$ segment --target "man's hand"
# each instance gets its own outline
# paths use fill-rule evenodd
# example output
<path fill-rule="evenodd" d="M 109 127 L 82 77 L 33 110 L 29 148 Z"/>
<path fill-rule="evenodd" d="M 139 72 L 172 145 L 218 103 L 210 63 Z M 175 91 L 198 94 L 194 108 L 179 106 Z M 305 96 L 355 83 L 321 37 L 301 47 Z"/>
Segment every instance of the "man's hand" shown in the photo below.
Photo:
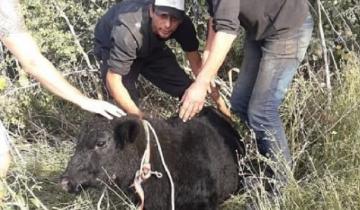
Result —
<path fill-rule="evenodd" d="M 219 90 L 219 88 L 215 86 L 216 87 L 212 86 L 211 89 L 211 93 L 210 95 L 212 99 L 215 103 L 218 110 L 227 117 L 230 118 L 231 118 L 231 113 L 229 108 L 226 104 L 224 100 L 221 96 Z"/>
<path fill-rule="evenodd" d="M 100 114 L 110 120 L 113 119 L 113 116 L 118 117 L 125 116 L 126 114 L 125 112 L 116 106 L 105 101 L 87 98 L 86 98 L 78 105 L 83 109 L 91 112 Z"/>
<path fill-rule="evenodd" d="M 203 107 L 205 100 L 206 95 L 209 88 L 210 83 L 206 82 L 203 82 L 196 80 L 185 92 L 181 100 L 182 104 L 181 108 L 180 109 L 179 117 L 185 122 L 193 117 L 199 112 L 200 112 Z"/>

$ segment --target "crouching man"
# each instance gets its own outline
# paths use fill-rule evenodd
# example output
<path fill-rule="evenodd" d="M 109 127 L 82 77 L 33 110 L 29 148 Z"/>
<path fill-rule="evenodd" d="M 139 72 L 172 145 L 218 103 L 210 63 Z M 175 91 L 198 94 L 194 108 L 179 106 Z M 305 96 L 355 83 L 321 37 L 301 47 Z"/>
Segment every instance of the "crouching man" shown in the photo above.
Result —
<path fill-rule="evenodd" d="M 184 0 L 175 1 L 165 0 L 146 1 L 140 0 L 125 0 L 111 8 L 99 21 L 95 29 L 95 53 L 100 61 L 102 77 L 107 89 L 118 105 L 128 113 L 142 117 L 143 113 L 138 106 L 139 94 L 136 88 L 135 83 L 140 74 L 162 90 L 172 96 L 181 98 L 186 89 L 191 85 L 192 81 L 179 65 L 175 56 L 164 42 L 170 39 L 175 39 L 184 51 L 189 62 L 194 76 L 198 75 L 202 62 L 201 57 L 198 51 L 199 43 L 196 37 L 196 32 L 192 23 L 188 16 L 184 14 Z M 224 102 L 218 94 L 213 94 L 212 98 L 216 103 L 218 107 L 224 114 L 229 115 L 229 111 Z M 214 93 L 218 93 L 217 89 Z"/>

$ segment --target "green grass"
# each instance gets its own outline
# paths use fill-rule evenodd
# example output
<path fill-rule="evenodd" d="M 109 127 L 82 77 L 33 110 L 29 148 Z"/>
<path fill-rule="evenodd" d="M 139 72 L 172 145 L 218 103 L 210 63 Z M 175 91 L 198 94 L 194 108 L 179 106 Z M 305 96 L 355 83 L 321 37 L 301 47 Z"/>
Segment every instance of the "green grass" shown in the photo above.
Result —
<path fill-rule="evenodd" d="M 223 204 L 221 208 L 225 210 L 232 209 L 244 209 L 250 202 L 255 209 L 360 209 L 360 114 L 359 110 L 360 104 L 360 70 L 356 62 L 344 67 L 340 85 L 334 86 L 333 91 L 333 98 L 330 108 L 326 109 L 326 91 L 315 81 L 298 76 L 292 86 L 282 108 L 282 116 L 286 125 L 295 165 L 294 169 L 289 173 L 290 183 L 283 191 L 281 196 L 275 199 L 269 199 L 263 189 L 248 191 L 234 196 Z M 52 120 L 59 112 L 67 116 L 66 109 L 73 107 L 68 104 L 62 111 L 50 112 L 47 116 L 31 115 L 27 120 L 33 120 L 32 126 L 27 126 L 33 135 L 29 136 L 29 132 L 22 129 L 16 133 L 12 131 L 18 154 L 13 151 L 14 160 L 9 173 L 6 179 L 4 201 L 0 206 L 4 209 L 99 209 L 126 209 L 130 209 L 121 203 L 122 198 L 110 189 L 106 190 L 96 189 L 86 191 L 77 196 L 63 192 L 58 185 L 59 177 L 64 169 L 73 149 L 76 130 L 79 126 L 79 121 L 87 116 L 52 121 L 52 124 L 46 124 L 46 120 Z M 159 103 L 166 103 L 160 98 L 151 101 L 150 106 Z M 244 127 L 240 126 L 241 132 L 245 132 Z M 54 129 L 58 126 L 62 129 Z"/>
<path fill-rule="evenodd" d="M 263 187 L 257 190 L 247 191 L 234 196 L 222 205 L 222 210 L 235 209 L 243 209 L 251 203 L 252 207 L 256 209 L 360 209 L 360 111 L 360 70 L 356 62 L 344 65 L 341 77 L 341 84 L 335 84 L 332 91 L 333 98 L 329 107 L 326 98 L 326 90 L 318 82 L 320 76 L 316 74 L 312 75 L 311 79 L 305 79 L 300 74 L 295 80 L 289 92 L 281 110 L 294 159 L 294 167 L 289 174 L 290 183 L 275 200 L 268 198 Z M 50 104 L 42 105 L 40 96 L 28 115 L 22 120 L 25 125 L 12 130 L 12 135 L 17 151 L 13 150 L 13 162 L 5 183 L 1 183 L 5 194 L 4 200 L 0 205 L 2 209 L 131 209 L 121 202 L 123 198 L 116 189 L 94 189 L 86 191 L 77 196 L 63 192 L 59 186 L 59 177 L 63 171 L 74 147 L 73 141 L 81 122 L 88 115 L 73 117 L 73 112 L 82 113 L 71 105 L 55 100 Z M 145 102 L 149 110 L 166 102 L 166 95 L 156 98 L 151 91 Z M 250 135 L 240 123 L 239 129 L 245 136 Z M 175 100 L 171 106 L 167 105 L 172 112 L 176 109 Z M 160 110 L 163 116 L 170 116 L 169 112 Z M 38 109 L 46 109 L 48 113 L 43 110 L 38 113 Z M 59 114 L 65 117 L 58 118 Z"/>
<path fill-rule="evenodd" d="M 288 172 L 290 183 L 282 192 L 281 196 L 275 199 L 269 199 L 262 188 L 235 195 L 221 206 L 222 210 L 241 209 L 250 206 L 256 209 L 360 209 L 360 66 L 359 53 L 355 54 L 359 40 L 358 36 L 359 24 L 352 13 L 357 14 L 356 1 L 333 1 L 328 1 L 327 10 L 333 19 L 335 26 L 346 43 L 335 42 L 334 33 L 325 21 L 324 25 L 328 47 L 334 54 L 338 68 L 337 70 L 331 60 L 332 101 L 327 101 L 328 92 L 324 84 L 325 79 L 319 39 L 315 36 L 310 47 L 307 61 L 300 69 L 281 108 L 281 114 L 286 130 L 294 162 L 294 168 Z M 87 118 L 89 114 L 52 95 L 35 85 L 27 87 L 28 83 L 33 84 L 22 74 L 15 74 L 20 69 L 16 60 L 5 53 L 5 61 L 0 63 L 0 118 L 9 128 L 15 147 L 12 151 L 13 161 L 7 177 L 0 184 L 0 195 L 4 195 L 0 205 L 0 209 L 43 209 L 72 210 L 95 209 L 132 209 L 131 205 L 124 204 L 123 198 L 116 188 L 86 190 L 78 196 L 63 192 L 57 183 L 73 150 L 75 139 L 82 121 Z M 96 96 L 94 88 L 99 82 L 90 77 L 82 56 L 73 44 L 74 40 L 65 21 L 61 18 L 52 1 L 24 0 L 23 4 L 27 27 L 38 41 L 42 51 L 55 65 L 59 70 L 70 75 L 66 78 L 90 96 Z M 95 63 L 91 54 L 93 28 L 98 18 L 115 0 L 102 1 L 57 1 L 62 5 L 71 22 L 82 45 L 89 54 L 91 61 Z M 145 96 L 141 106 L 152 115 L 171 116 L 178 107 L 178 101 L 158 91 L 155 87 L 143 81 L 140 87 Z M 241 57 L 242 42 L 238 42 L 228 57 L 227 67 L 237 66 Z M 250 134 L 242 123 L 237 122 L 236 126 L 247 141 Z M 352 27 L 353 35 L 342 33 Z M 339 11 L 347 10 L 346 15 L 340 16 Z M 198 27 L 199 34 L 206 31 Z M 198 23 L 205 23 L 202 16 Z M 252 153 L 248 158 L 255 158 Z M 338 20 L 344 18 L 344 23 Z"/>
<path fill-rule="evenodd" d="M 309 78 L 305 78 L 301 73 L 296 77 L 281 109 L 282 117 L 284 121 L 294 161 L 294 167 L 288 174 L 290 182 L 277 199 L 267 197 L 265 191 L 262 187 L 256 190 L 248 190 L 232 197 L 221 206 L 222 210 L 237 209 L 242 209 L 250 205 L 256 209 L 360 209 L 360 110 L 360 76 L 359 61 L 355 59 L 344 66 L 337 83 L 333 84 L 331 105 L 327 101 L 327 92 L 321 84 L 321 73 L 313 73 Z M 59 179 L 74 148 L 74 141 L 82 120 L 86 119 L 88 115 L 71 105 L 56 99 L 49 100 L 41 91 L 28 102 L 27 112 L 14 112 L 22 119 L 5 122 L 19 122 L 18 126 L 11 125 L 11 135 L 16 146 L 13 152 L 13 162 L 6 181 L 2 183 L 2 191 L 5 195 L 0 207 L 4 209 L 121 209 L 132 209 L 122 202 L 123 198 L 117 189 L 94 189 L 86 191 L 77 196 L 63 192 L 59 186 Z M 176 99 L 169 103 L 166 95 L 160 94 L 150 86 L 145 85 L 144 91 L 147 95 L 143 103 L 145 109 L 159 112 L 163 116 L 168 116 L 176 110 Z M 238 127 L 245 139 L 249 137 L 249 132 L 240 123 Z M 10 103 L 27 97 L 13 97 Z M 3 113 L 7 120 L 12 112 Z M 158 110 L 153 107 L 167 107 Z"/>

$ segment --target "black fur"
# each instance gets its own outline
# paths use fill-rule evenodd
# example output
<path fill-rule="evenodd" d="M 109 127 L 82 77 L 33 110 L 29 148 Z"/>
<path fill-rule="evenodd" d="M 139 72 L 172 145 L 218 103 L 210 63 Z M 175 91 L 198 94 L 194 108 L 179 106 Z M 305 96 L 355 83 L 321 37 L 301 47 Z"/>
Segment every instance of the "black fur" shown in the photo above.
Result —
<path fill-rule="evenodd" d="M 206 210 L 217 209 L 219 204 L 238 190 L 239 182 L 237 161 L 235 151 L 236 149 L 240 155 L 244 155 L 244 147 L 239 140 L 239 135 L 220 113 L 211 108 L 205 108 L 197 117 L 185 123 L 176 117 L 167 120 L 159 119 L 147 119 L 156 131 L 161 145 L 166 163 L 174 180 L 175 190 L 176 210 Z M 106 181 L 115 174 L 115 181 L 121 189 L 130 194 L 129 187 L 132 183 L 136 172 L 139 168 L 140 163 L 146 144 L 144 128 L 140 120 L 134 117 L 129 116 L 111 121 L 103 119 L 97 119 L 91 122 L 86 126 L 76 148 L 75 153 L 68 165 L 62 179 L 63 188 L 69 192 L 80 191 L 80 187 L 100 185 L 96 178 Z M 143 185 L 145 196 L 145 210 L 170 210 L 170 185 L 164 169 L 153 136 L 151 142 L 151 159 L 152 169 L 163 173 L 163 178 L 159 179 L 151 176 Z"/>

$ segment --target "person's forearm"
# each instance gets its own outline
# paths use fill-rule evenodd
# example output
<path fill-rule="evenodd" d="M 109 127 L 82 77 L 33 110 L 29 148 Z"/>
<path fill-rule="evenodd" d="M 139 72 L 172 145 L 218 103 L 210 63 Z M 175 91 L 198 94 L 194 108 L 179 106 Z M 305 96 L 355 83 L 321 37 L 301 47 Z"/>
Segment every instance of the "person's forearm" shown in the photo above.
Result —
<path fill-rule="evenodd" d="M 29 73 L 38 81 L 48 90 L 53 93 L 81 107 L 84 102 L 85 104 L 88 98 L 85 96 L 77 89 L 64 79 L 64 78 L 46 58 L 40 56 L 35 62 L 28 65 L 26 63 L 23 67 L 25 71 Z"/>
<path fill-rule="evenodd" d="M 213 29 L 213 18 L 210 17 L 208 21 L 208 23 L 207 30 L 208 28 L 207 34 L 207 38 L 206 42 L 205 47 L 202 58 L 203 63 L 205 63 L 209 55 L 213 40 L 214 40 L 215 32 Z"/>
<path fill-rule="evenodd" d="M 37 80 L 47 89 L 53 93 L 63 98 L 80 106 L 85 103 L 88 98 L 85 96 L 73 86 L 64 79 L 63 77 L 47 59 L 42 55 L 35 42 L 28 33 L 23 33 L 19 34 L 13 35 L 2 40 L 7 48 L 14 54 L 21 64 L 23 69 Z"/>
<path fill-rule="evenodd" d="M 192 71 L 196 78 L 199 73 L 200 69 L 202 65 L 202 59 L 200 53 L 198 51 L 194 51 L 192 52 L 186 52 L 186 56 L 189 62 L 190 66 L 190 67 Z"/>
<path fill-rule="evenodd" d="M 224 61 L 227 54 L 231 47 L 233 42 L 236 37 L 236 35 L 231 34 L 223 32 L 220 31 L 215 33 L 208 56 L 205 62 L 202 67 L 202 69 L 197 78 L 196 81 L 210 83 L 210 82 L 216 75 L 218 71 L 218 70 Z"/>
<path fill-rule="evenodd" d="M 127 113 L 133 114 L 142 116 L 141 115 L 141 111 L 140 110 L 132 99 L 129 93 L 125 87 L 122 82 L 122 76 L 113 72 L 109 69 L 108 72 L 106 76 L 107 87 L 111 95 L 114 99 L 117 104 Z"/>

